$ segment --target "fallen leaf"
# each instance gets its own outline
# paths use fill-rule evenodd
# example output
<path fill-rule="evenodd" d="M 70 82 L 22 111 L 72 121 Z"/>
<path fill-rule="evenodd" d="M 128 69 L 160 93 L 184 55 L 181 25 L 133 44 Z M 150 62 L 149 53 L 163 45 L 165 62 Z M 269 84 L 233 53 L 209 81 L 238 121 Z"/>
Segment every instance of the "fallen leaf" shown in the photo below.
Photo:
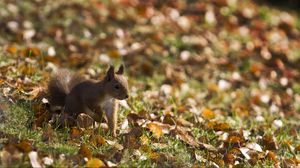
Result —
<path fill-rule="evenodd" d="M 53 164 L 54 162 L 53 158 L 49 157 L 44 157 L 42 160 L 44 164 L 45 165 L 49 166 Z"/>
<path fill-rule="evenodd" d="M 16 54 L 17 53 L 17 49 L 16 45 L 13 44 L 11 45 L 6 46 L 6 52 L 10 53 L 11 54 Z"/>
<path fill-rule="evenodd" d="M 264 148 L 264 150 L 277 150 L 278 148 L 277 143 L 275 141 L 273 136 L 271 135 L 265 135 L 262 140 L 262 145 Z"/>
<path fill-rule="evenodd" d="M 92 152 L 91 151 L 86 145 L 82 144 L 78 152 L 78 154 L 82 156 L 83 157 L 85 157 L 89 159 L 92 158 Z"/>
<path fill-rule="evenodd" d="M 209 120 L 215 118 L 215 113 L 211 110 L 207 108 L 203 109 L 205 110 L 202 110 L 201 116 L 205 119 Z"/>
<path fill-rule="evenodd" d="M 110 58 L 114 58 L 115 59 L 120 57 L 121 56 L 119 51 L 117 50 L 112 50 L 107 53 L 108 54 Z"/>
<path fill-rule="evenodd" d="M 89 138 L 90 143 L 95 146 L 99 146 L 97 147 L 105 145 L 106 143 L 105 139 L 101 136 L 100 135 L 96 135 L 92 134 Z"/>
<path fill-rule="evenodd" d="M 262 152 L 263 151 L 260 145 L 254 142 L 246 144 L 246 147 L 253 150 L 260 152 Z"/>
<path fill-rule="evenodd" d="M 89 168 L 93 168 L 106 167 L 106 164 L 105 166 L 104 162 L 97 158 L 92 158 L 88 160 L 86 164 L 86 167 Z"/>
<path fill-rule="evenodd" d="M 267 153 L 266 157 L 270 160 L 276 163 L 277 161 L 278 163 L 278 159 L 277 156 L 274 152 L 270 151 L 267 151 Z"/>
<path fill-rule="evenodd" d="M 72 127 L 70 131 L 70 138 L 72 139 L 76 139 L 81 137 L 83 133 L 81 130 L 75 127 Z"/>
<path fill-rule="evenodd" d="M 176 123 L 172 116 L 170 114 L 166 114 L 164 117 L 163 122 L 164 124 L 175 125 Z"/>
<path fill-rule="evenodd" d="M 152 132 L 154 137 L 156 138 L 160 138 L 163 134 L 163 130 L 162 130 L 161 126 L 155 123 L 148 123 L 147 126 L 148 129 Z"/>
<path fill-rule="evenodd" d="M 30 161 L 32 167 L 37 168 L 42 168 L 42 165 L 39 163 L 38 158 L 38 153 L 35 151 L 33 151 L 29 153 L 28 154 Z"/>
<path fill-rule="evenodd" d="M 233 155 L 234 154 L 226 153 L 223 158 L 225 163 L 228 164 L 233 164 L 235 160 L 235 156 Z"/>
<path fill-rule="evenodd" d="M 178 126 L 173 130 L 171 130 L 171 135 L 176 136 L 178 136 L 180 140 L 181 140 L 186 143 L 194 147 L 199 147 L 199 143 L 197 142 L 193 136 L 189 135 L 188 131 L 183 127 Z"/>
<path fill-rule="evenodd" d="M 212 129 L 216 131 L 226 131 L 230 129 L 230 127 L 228 123 L 223 123 L 215 121 L 211 121 L 213 122 L 208 122 L 207 124 L 207 128 L 210 129 Z"/>

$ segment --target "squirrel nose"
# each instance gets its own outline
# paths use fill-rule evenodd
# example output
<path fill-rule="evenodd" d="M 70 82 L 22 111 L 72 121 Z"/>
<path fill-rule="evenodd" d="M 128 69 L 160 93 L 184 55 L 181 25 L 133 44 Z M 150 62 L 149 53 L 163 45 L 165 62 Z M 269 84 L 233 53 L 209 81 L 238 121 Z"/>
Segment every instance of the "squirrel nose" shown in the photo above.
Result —
<path fill-rule="evenodd" d="M 125 96 L 126 100 L 129 96 L 127 95 Z"/>

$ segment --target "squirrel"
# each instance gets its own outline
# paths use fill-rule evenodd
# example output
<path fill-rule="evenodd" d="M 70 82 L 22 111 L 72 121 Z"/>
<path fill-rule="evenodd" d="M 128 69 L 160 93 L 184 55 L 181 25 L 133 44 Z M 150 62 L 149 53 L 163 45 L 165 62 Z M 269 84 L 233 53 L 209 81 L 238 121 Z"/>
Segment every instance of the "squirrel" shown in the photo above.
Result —
<path fill-rule="evenodd" d="M 53 74 L 52 75 L 48 84 L 49 100 L 50 104 L 54 106 L 58 106 L 63 107 L 63 113 L 72 118 L 73 116 L 73 119 L 77 117 L 81 114 L 86 114 L 96 121 L 101 123 L 103 112 L 104 110 L 108 124 L 108 126 L 110 131 L 114 137 L 116 136 L 117 118 L 118 105 L 118 100 L 123 100 L 129 98 L 128 91 L 128 83 L 123 74 L 124 72 L 124 67 L 125 66 L 121 65 L 116 73 L 114 70 L 114 66 L 110 66 L 103 80 L 98 81 L 92 80 L 88 80 L 81 76 L 76 74 L 73 74 L 69 71 L 65 69 L 62 69 Z M 66 118 L 64 118 L 65 122 L 67 122 Z"/>

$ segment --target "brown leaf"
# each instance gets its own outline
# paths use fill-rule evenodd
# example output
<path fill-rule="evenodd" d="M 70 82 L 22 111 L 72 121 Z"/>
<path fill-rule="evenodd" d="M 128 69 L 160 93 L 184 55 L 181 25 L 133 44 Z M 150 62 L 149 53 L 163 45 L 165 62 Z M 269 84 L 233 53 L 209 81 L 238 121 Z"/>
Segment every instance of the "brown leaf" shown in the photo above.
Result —
<path fill-rule="evenodd" d="M 164 117 L 163 122 L 164 124 L 175 125 L 176 123 L 174 119 L 170 114 L 166 114 Z"/>
<path fill-rule="evenodd" d="M 91 151 L 86 145 L 82 144 L 78 152 L 78 154 L 82 156 L 83 157 L 87 157 L 85 158 L 91 159 L 92 157 L 92 152 Z"/>
<path fill-rule="evenodd" d="M 268 151 L 266 157 L 270 160 L 276 163 L 278 162 L 278 158 L 276 154 L 274 152 L 270 151 Z"/>
<path fill-rule="evenodd" d="M 138 126 L 138 120 L 140 120 L 144 118 L 139 115 L 135 113 L 129 113 L 127 116 L 128 121 L 131 125 Z"/>
<path fill-rule="evenodd" d="M 197 143 L 199 143 L 199 147 L 203 149 L 205 149 L 212 152 L 217 152 L 217 148 L 216 148 L 213 146 L 212 145 L 200 142 Z"/>
<path fill-rule="evenodd" d="M 264 150 L 277 150 L 278 148 L 277 143 L 275 141 L 273 136 L 271 135 L 265 135 L 262 140 L 262 145 L 264 148 Z"/>
<path fill-rule="evenodd" d="M 138 149 L 141 145 L 139 139 L 143 134 L 143 129 L 140 127 L 133 127 L 129 133 L 125 134 L 125 138 L 124 145 L 125 148 Z"/>
<path fill-rule="evenodd" d="M 120 57 L 121 56 L 119 51 L 117 50 L 112 50 L 108 52 L 109 57 L 111 58 L 115 58 L 115 59 Z"/>
<path fill-rule="evenodd" d="M 44 91 L 44 88 L 43 88 L 39 86 L 32 88 L 32 90 L 26 94 L 30 95 L 29 96 L 28 100 L 32 100 L 36 98 L 41 95 Z"/>
<path fill-rule="evenodd" d="M 95 146 L 99 146 L 97 147 L 105 145 L 106 143 L 105 139 L 101 136 L 100 135 L 96 135 L 92 134 L 89 138 L 90 143 Z"/>
<path fill-rule="evenodd" d="M 227 147 L 240 147 L 245 143 L 245 139 L 244 139 L 243 135 L 240 134 L 236 132 L 234 132 L 230 134 L 224 142 L 224 146 Z"/>
<path fill-rule="evenodd" d="M 225 163 L 228 164 L 233 164 L 235 160 L 235 156 L 234 155 L 230 153 L 226 153 L 224 156 L 224 158 L 223 158 Z"/>
<path fill-rule="evenodd" d="M 198 143 L 193 136 L 189 135 L 189 134 L 184 128 L 184 127 L 177 126 L 176 129 L 171 131 L 171 134 L 176 136 L 177 134 L 179 138 L 179 139 L 188 144 L 194 147 L 199 147 L 199 144 Z"/>
<path fill-rule="evenodd" d="M 297 166 L 296 161 L 292 158 L 286 158 L 288 159 L 284 159 L 283 162 L 283 167 L 293 167 Z"/>
<path fill-rule="evenodd" d="M 186 120 L 181 117 L 176 119 L 176 123 L 181 126 L 188 127 L 192 127 L 193 125 L 194 124 Z"/>
<path fill-rule="evenodd" d="M 207 127 L 208 129 L 212 129 L 216 131 L 226 131 L 230 129 L 230 128 L 229 124 L 225 123 L 221 123 L 216 121 L 211 121 L 213 122 L 208 122 Z"/>
<path fill-rule="evenodd" d="M 81 130 L 75 127 L 72 127 L 70 131 L 70 138 L 72 139 L 76 139 L 81 137 L 83 133 Z"/>
<path fill-rule="evenodd" d="M 23 50 L 22 51 L 22 55 L 26 57 L 31 56 L 35 57 L 40 56 L 41 56 L 41 52 L 39 48 L 34 47 L 30 47 L 28 48 L 27 48 Z"/>

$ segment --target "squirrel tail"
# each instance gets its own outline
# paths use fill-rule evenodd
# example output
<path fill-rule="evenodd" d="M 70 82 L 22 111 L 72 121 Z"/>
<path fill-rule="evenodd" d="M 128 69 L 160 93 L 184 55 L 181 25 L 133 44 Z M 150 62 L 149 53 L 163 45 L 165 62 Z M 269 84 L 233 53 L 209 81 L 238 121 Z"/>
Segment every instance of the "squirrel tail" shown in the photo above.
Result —
<path fill-rule="evenodd" d="M 64 106 L 66 97 L 70 92 L 72 88 L 84 80 L 84 78 L 76 74 L 71 73 L 71 72 L 66 69 L 61 69 L 54 73 L 53 73 L 48 84 L 49 101 L 51 105 L 58 106 Z"/>

